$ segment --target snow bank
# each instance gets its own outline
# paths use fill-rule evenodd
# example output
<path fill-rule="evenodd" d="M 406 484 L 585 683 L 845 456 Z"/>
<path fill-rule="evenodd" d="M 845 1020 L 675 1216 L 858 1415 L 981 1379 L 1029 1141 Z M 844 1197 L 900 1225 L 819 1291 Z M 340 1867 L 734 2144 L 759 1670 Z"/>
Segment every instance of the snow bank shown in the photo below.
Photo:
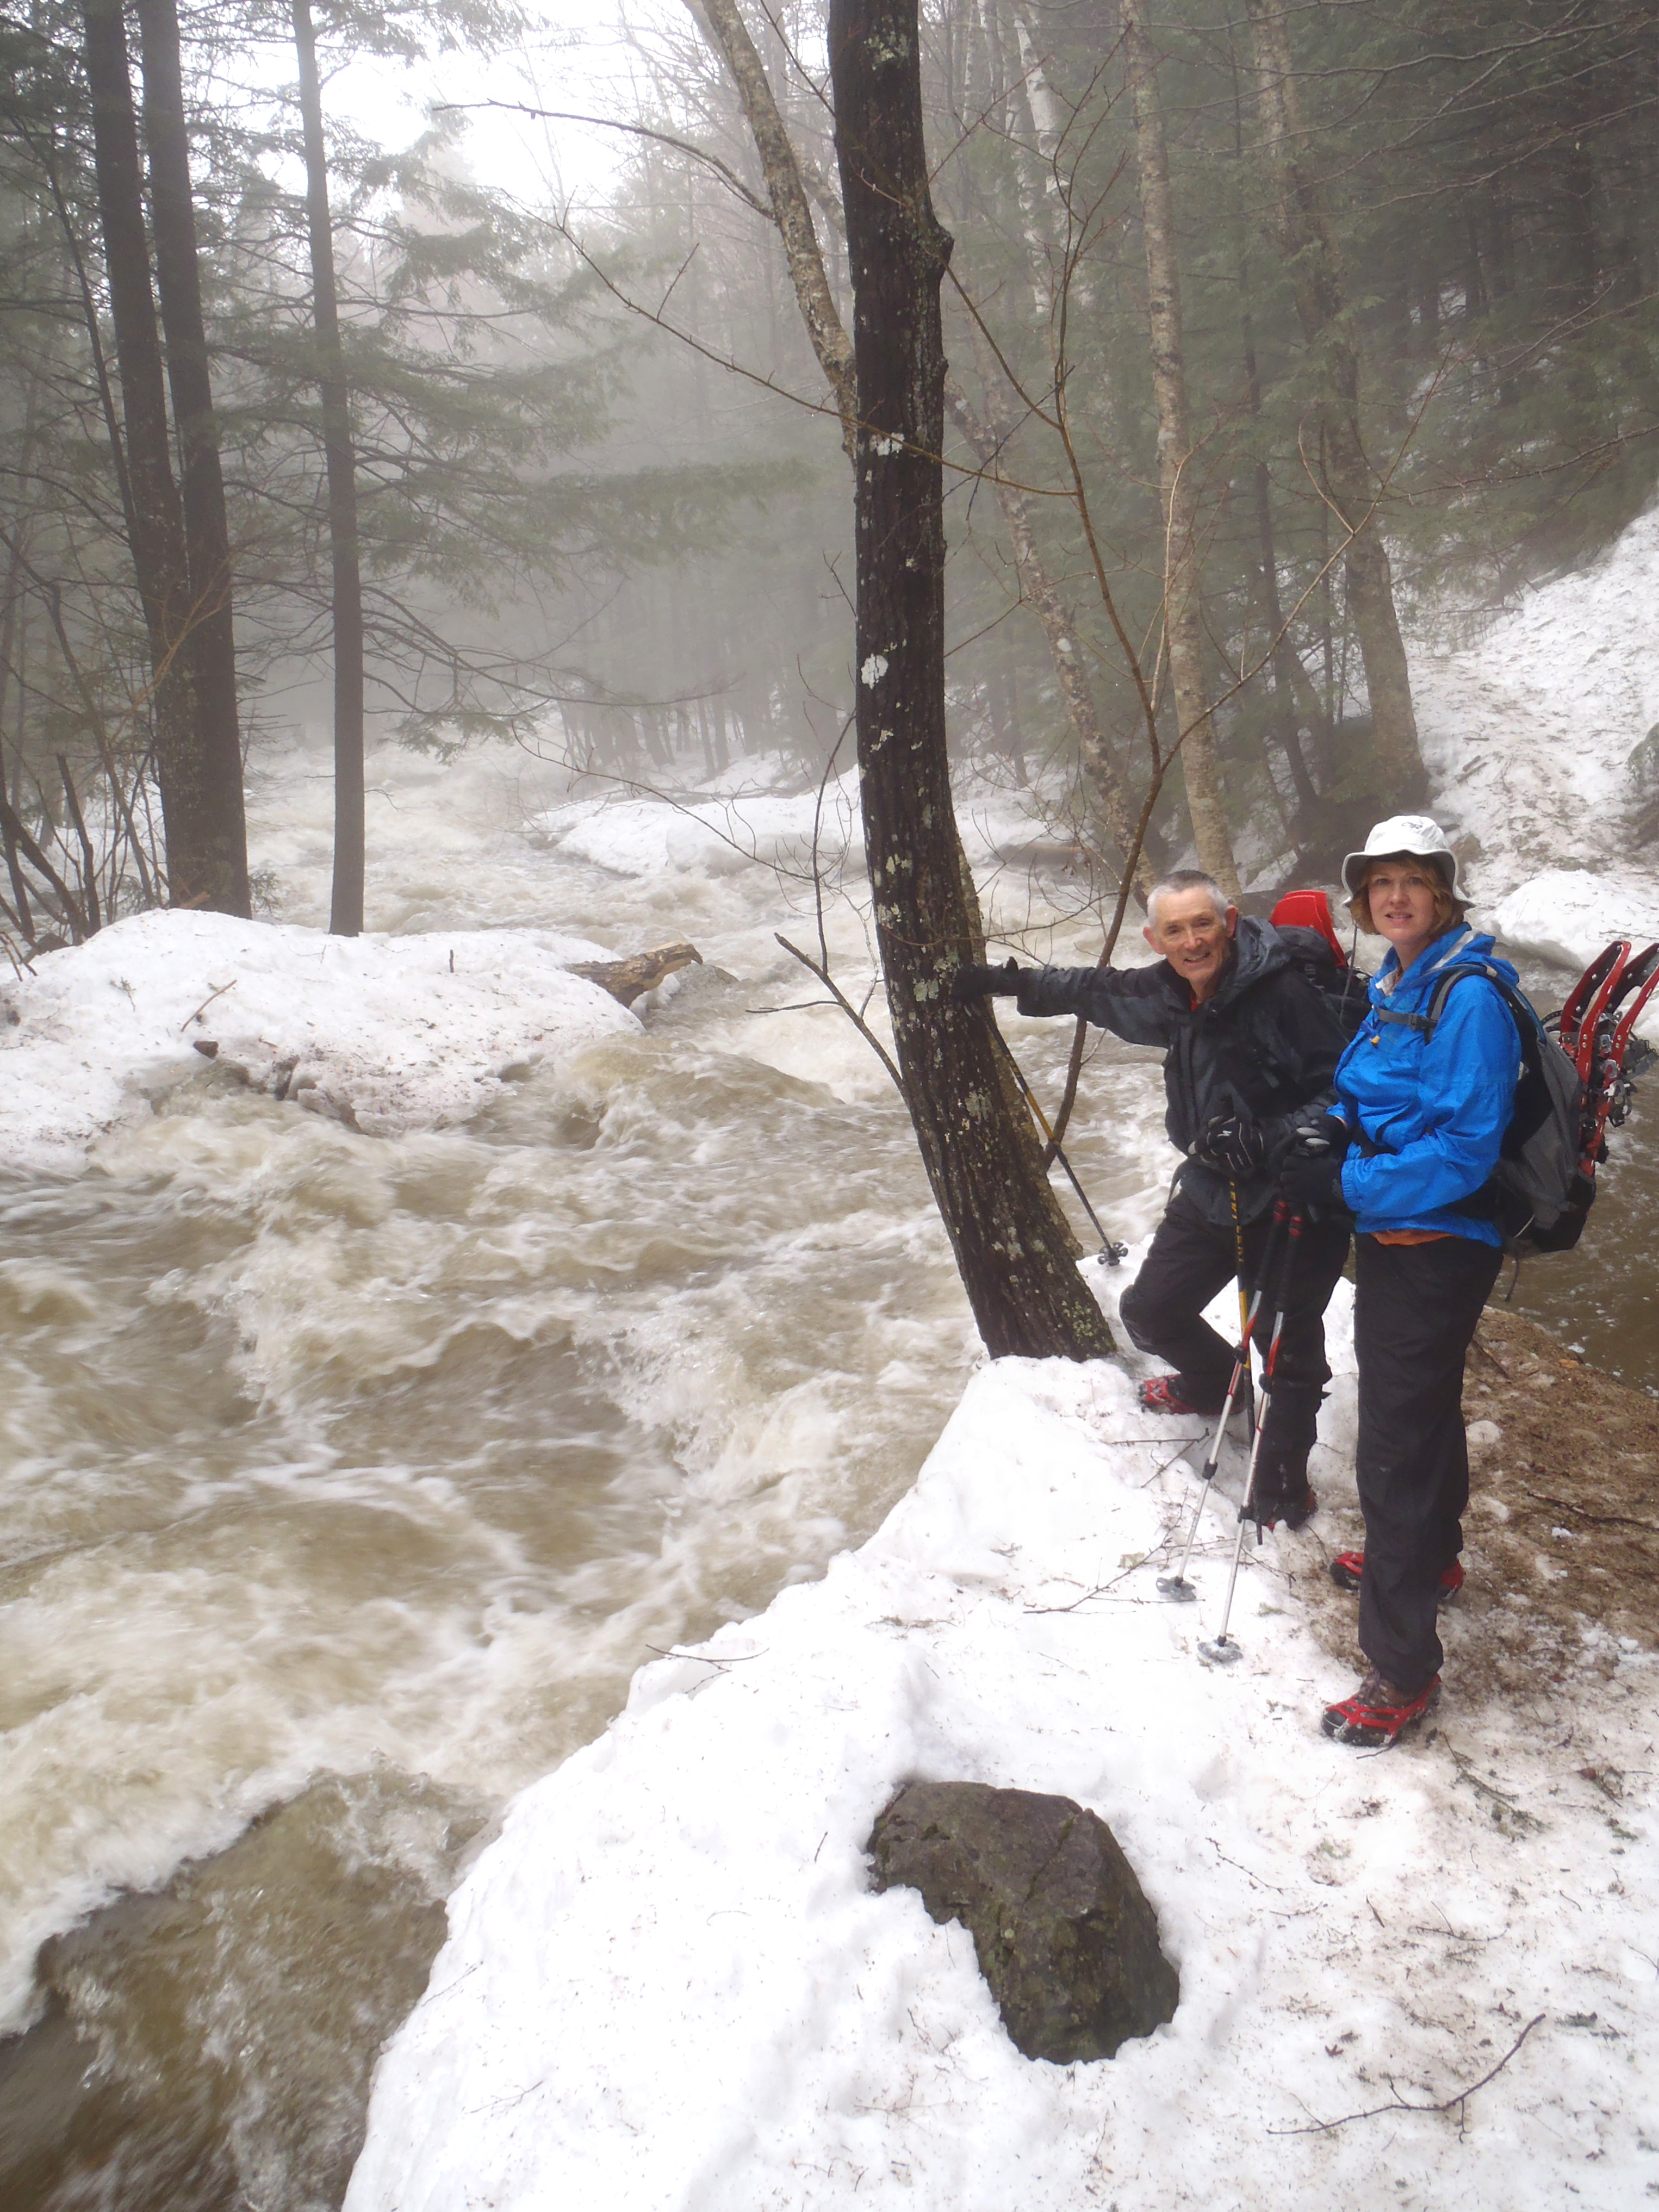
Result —
<path fill-rule="evenodd" d="M 1492 927 L 1510 945 L 1572 968 L 1583 968 L 1616 934 L 1629 938 L 1638 946 L 1659 940 L 1659 880 L 1626 872 L 1595 872 L 1557 869 L 1527 880 L 1499 903 L 1489 916 Z"/>
<path fill-rule="evenodd" d="M 1633 522 L 1593 566 L 1529 590 L 1519 608 L 1498 619 L 1472 649 L 1448 654 L 1418 647 L 1411 655 L 1413 691 L 1425 757 L 1435 787 L 1437 815 L 1449 830 L 1474 842 L 1474 879 L 1483 901 L 1498 899 L 1542 870 L 1607 864 L 1623 852 L 1632 799 L 1631 757 L 1659 721 L 1659 507 Z"/>
<path fill-rule="evenodd" d="M 603 797 L 573 800 L 534 814 L 529 825 L 535 840 L 567 859 L 583 859 L 617 876 L 638 878 L 670 874 L 725 877 L 756 861 L 810 881 L 816 848 L 819 868 L 827 873 L 863 863 L 863 832 L 856 771 L 805 792 L 780 794 L 756 787 L 768 763 L 750 759 L 740 763 L 749 784 L 726 793 Z M 958 823 L 970 861 L 983 869 L 1050 840 L 1036 792 L 984 781 L 964 771 L 958 774 Z"/>
<path fill-rule="evenodd" d="M 614 796 L 574 801 L 538 813 L 531 826 L 540 840 L 567 857 L 584 859 L 619 876 L 641 878 L 668 872 L 727 875 L 756 861 L 810 875 L 816 834 L 821 865 L 827 866 L 863 850 L 856 775 L 851 774 L 825 787 L 786 796 L 755 789 L 707 799 Z"/>
<path fill-rule="evenodd" d="M 562 971 L 562 963 L 612 957 L 592 942 L 538 931 L 472 931 L 345 939 L 301 927 L 178 911 L 156 911 L 117 922 L 84 945 L 46 955 L 0 992 L 0 1121 L 7 1134 L 6 1164 L 15 1169 L 61 1172 L 78 1166 L 96 1136 L 146 1103 L 145 1086 L 168 1086 L 205 1066 L 194 1041 L 216 1042 L 219 1066 L 239 1069 L 262 1088 L 286 1079 L 284 1094 L 374 1133 L 453 1122 L 472 1114 L 498 1090 L 502 1069 L 639 1026 L 635 1017 L 592 983 Z"/>
<path fill-rule="evenodd" d="M 640 1672 L 627 1711 L 600 1739 L 522 1796 L 450 1905 L 450 1933 L 428 1992 L 384 2057 L 346 2212 L 520 2212 L 568 2203 L 623 2212 L 749 2212 L 858 2203 L 969 2212 L 1429 2203 L 1516 2209 L 1632 2203 L 1657 2169 L 1638 2124 L 1659 2106 L 1659 1987 L 1626 1935 L 1656 1902 L 1652 1846 L 1608 1860 L 1607 1809 L 1516 1717 L 1449 1711 L 1437 1737 L 1377 1761 L 1323 1741 L 1317 1711 L 1351 1683 L 1305 1626 L 1294 1580 L 1320 1567 L 1316 1538 L 1273 1540 L 1243 1577 L 1233 1622 L 1246 1658 L 1224 1674 L 1200 1662 L 1195 1640 L 1213 1630 L 1231 1534 L 1217 1516 L 1199 1565 L 1200 1606 L 1160 1604 L 1148 1562 L 1191 1493 L 1120 1368 L 1004 1361 L 976 1376 L 914 1488 L 873 1540 L 745 1625 Z M 933 1924 L 914 1893 L 870 1893 L 862 1847 L 880 1807 L 909 1778 L 968 1778 L 1073 1796 L 1111 1824 L 1154 1903 L 1182 1989 L 1173 2023 L 1105 2063 L 1061 2068 L 1023 2059 L 1005 2035 L 961 1927 Z M 1621 1698 L 1635 1709 L 1630 1765 L 1650 1764 L 1651 1660 L 1605 1650 L 1598 1754 L 1623 1764 Z M 1501 1832 L 1457 1764 L 1467 1750 L 1537 1807 L 1536 1828 Z M 1441 2101 L 1495 2067 L 1536 2014 L 1547 2015 L 1492 2084 L 1445 2115 L 1392 2107 Z M 1331 1443 L 1350 1442 L 1352 1388 L 1333 1399 Z M 1336 1455 L 1321 1452 L 1316 1479 L 1336 1485 Z"/>

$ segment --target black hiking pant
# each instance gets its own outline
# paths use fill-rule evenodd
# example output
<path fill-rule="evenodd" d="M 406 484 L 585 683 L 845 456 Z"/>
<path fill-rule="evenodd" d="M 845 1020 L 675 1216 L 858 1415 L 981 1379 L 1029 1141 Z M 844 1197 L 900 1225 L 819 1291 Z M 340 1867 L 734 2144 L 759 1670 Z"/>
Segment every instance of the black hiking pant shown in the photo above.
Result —
<path fill-rule="evenodd" d="M 1136 1346 L 1172 1364 L 1181 1395 L 1200 1412 L 1219 1413 L 1234 1365 L 1234 1346 L 1202 1319 L 1202 1310 L 1239 1272 L 1233 1228 L 1212 1223 L 1179 1192 L 1161 1221 L 1135 1281 L 1122 1297 L 1120 1311 L 1126 1329 Z M 1308 1456 L 1316 1437 L 1318 1409 L 1330 1371 L 1325 1358 L 1323 1314 L 1348 1252 L 1350 1224 L 1341 1221 L 1306 1221 L 1293 1261 L 1275 1376 L 1264 1424 L 1255 1492 L 1260 1501 L 1297 1499 L 1305 1486 Z M 1271 1216 L 1265 1214 L 1243 1227 L 1244 1281 L 1254 1291 L 1270 1235 Z M 1273 1337 L 1277 1280 L 1268 1282 L 1252 1339 L 1264 1361 Z M 1277 1278 L 1280 1258 L 1269 1255 Z"/>
<path fill-rule="evenodd" d="M 1358 1374 L 1358 1489 L 1366 1531 L 1358 1641 L 1370 1663 L 1396 1687 L 1414 1695 L 1438 1673 L 1444 1656 L 1436 1627 L 1439 1577 L 1462 1548 L 1462 1514 L 1468 1500 L 1468 1467 L 1462 1396 L 1466 1353 L 1502 1261 L 1498 1249 L 1457 1235 L 1417 1245 L 1387 1245 L 1363 1234 L 1356 1241 L 1355 1346 Z"/>

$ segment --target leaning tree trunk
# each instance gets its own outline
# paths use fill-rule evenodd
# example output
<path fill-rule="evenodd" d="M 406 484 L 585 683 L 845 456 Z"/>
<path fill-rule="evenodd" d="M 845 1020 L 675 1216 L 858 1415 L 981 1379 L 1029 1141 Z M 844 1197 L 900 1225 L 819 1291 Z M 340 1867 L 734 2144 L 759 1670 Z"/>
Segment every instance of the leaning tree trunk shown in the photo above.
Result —
<path fill-rule="evenodd" d="M 735 0 L 693 0 L 692 13 L 708 27 L 732 79 L 754 143 L 799 306 L 811 342 L 832 392 L 841 420 L 844 447 L 850 460 L 854 453 L 855 378 L 853 356 L 823 264 L 799 167 L 761 59 Z"/>
<path fill-rule="evenodd" d="M 363 929 L 366 858 L 364 764 L 365 654 L 354 451 L 339 324 L 319 83 L 309 0 L 293 0 L 293 25 L 299 65 L 313 302 L 323 419 L 331 563 L 333 637 L 335 812 L 331 929 L 333 933 L 355 937 Z"/>
<path fill-rule="evenodd" d="M 1181 294 L 1165 137 L 1153 54 L 1146 28 L 1143 0 L 1122 0 L 1126 69 L 1136 135 L 1147 278 L 1147 310 L 1164 534 L 1164 616 L 1188 811 L 1200 866 L 1231 897 L 1239 886 L 1218 775 L 1205 667 L 1198 538 L 1199 517 L 1186 380 Z"/>
<path fill-rule="evenodd" d="M 1389 780 L 1389 796 L 1401 805 L 1421 804 L 1427 796 L 1427 780 L 1419 744 L 1407 659 L 1393 596 L 1390 563 L 1375 516 L 1382 487 L 1365 455 L 1359 422 L 1358 356 L 1346 331 L 1342 270 L 1318 183 L 1304 164 L 1304 128 L 1281 0 L 1248 0 L 1254 45 L 1261 130 L 1275 192 L 1279 246 L 1290 268 L 1303 335 L 1320 368 L 1326 488 L 1350 536 L 1343 557 L 1347 599 L 1364 668 L 1376 757 Z"/>
<path fill-rule="evenodd" d="M 204 903 L 212 890 L 211 796 L 198 750 L 190 633 L 190 592 L 182 513 L 173 471 L 165 386 L 144 227 L 137 129 L 121 0 L 84 0 L 84 64 L 91 99 L 95 179 L 123 410 L 131 505 L 131 549 L 146 627 L 152 678 L 155 746 L 171 895 L 174 903 Z"/>
<path fill-rule="evenodd" d="M 234 645 L 230 544 L 206 343 L 181 75 L 179 34 L 174 0 L 138 0 L 143 85 L 143 115 L 158 291 L 179 454 L 181 507 L 191 601 L 191 640 L 201 782 L 201 872 L 191 902 L 246 918 L 251 911 Z"/>
<path fill-rule="evenodd" d="M 945 741 L 942 465 L 944 363 L 939 289 L 951 246 L 931 207 L 923 133 L 917 0 L 832 0 L 830 23 L 836 140 L 854 297 L 858 423 L 855 483 L 857 733 L 863 816 L 878 933 L 899 1067 L 921 1149 L 981 1336 L 993 1355 L 1098 1357 L 1113 1349 L 1106 1322 L 1076 1269 L 1063 1218 L 1025 1128 L 991 1108 L 1000 1090 L 992 1021 L 983 1009 L 951 1006 L 949 982 L 973 936 L 958 860 Z"/>

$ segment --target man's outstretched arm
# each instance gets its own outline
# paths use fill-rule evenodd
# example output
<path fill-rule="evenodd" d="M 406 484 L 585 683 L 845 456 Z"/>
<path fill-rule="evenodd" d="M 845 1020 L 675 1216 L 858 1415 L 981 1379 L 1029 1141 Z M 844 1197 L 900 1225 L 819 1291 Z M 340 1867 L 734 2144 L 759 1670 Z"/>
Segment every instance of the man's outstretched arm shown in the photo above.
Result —
<path fill-rule="evenodd" d="M 1119 970 L 1097 967 L 1060 968 L 1021 968 L 1012 960 L 1000 966 L 962 968 L 953 983 L 952 996 L 958 1004 L 988 996 L 1014 996 L 1022 1016 L 1079 1016 L 1133 1043 L 1167 1048 L 1172 1038 L 1174 1006 L 1163 963 L 1142 969 Z"/>

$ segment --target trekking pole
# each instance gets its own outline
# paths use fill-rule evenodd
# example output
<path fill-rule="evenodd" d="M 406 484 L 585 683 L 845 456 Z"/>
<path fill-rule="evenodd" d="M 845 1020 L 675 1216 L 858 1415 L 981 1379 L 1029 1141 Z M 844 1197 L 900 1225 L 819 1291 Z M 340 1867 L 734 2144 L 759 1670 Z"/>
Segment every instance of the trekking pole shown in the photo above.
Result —
<path fill-rule="evenodd" d="M 1102 1241 L 1098 1258 L 1109 1266 L 1116 1267 L 1127 1254 L 1127 1245 L 1111 1240 L 1100 1223 L 1066 1154 L 1053 1131 L 1014 1054 L 993 1019 L 991 1028 L 1030 1111 L 1066 1176 L 1093 1228 Z"/>
<path fill-rule="evenodd" d="M 1243 1550 L 1246 1527 L 1254 1498 L 1256 1476 L 1297 1249 L 1304 1225 L 1301 1213 L 1291 1212 L 1286 1224 L 1285 1253 L 1277 1288 L 1274 1327 L 1262 1373 L 1256 1420 L 1243 1498 L 1238 1510 L 1238 1528 L 1220 1628 L 1215 1638 L 1198 1644 L 1200 1654 L 1212 1663 L 1228 1666 L 1241 1656 L 1241 1648 L 1229 1635 L 1231 1611 Z"/>
<path fill-rule="evenodd" d="M 1235 1409 L 1237 1394 L 1249 1372 L 1249 1347 L 1279 1237 L 1285 1231 L 1289 1214 L 1288 1201 L 1282 1197 L 1276 1201 L 1254 1295 L 1248 1296 L 1243 1279 L 1243 1239 L 1237 1215 L 1237 1186 L 1232 1187 L 1241 1316 L 1241 1334 L 1228 1392 L 1201 1470 L 1200 1486 L 1178 1570 L 1173 1576 L 1158 1577 L 1154 1587 L 1169 1601 L 1194 1602 L 1198 1594 L 1188 1578 L 1188 1571 L 1204 1508 L 1218 1471 L 1224 1433 Z"/>

